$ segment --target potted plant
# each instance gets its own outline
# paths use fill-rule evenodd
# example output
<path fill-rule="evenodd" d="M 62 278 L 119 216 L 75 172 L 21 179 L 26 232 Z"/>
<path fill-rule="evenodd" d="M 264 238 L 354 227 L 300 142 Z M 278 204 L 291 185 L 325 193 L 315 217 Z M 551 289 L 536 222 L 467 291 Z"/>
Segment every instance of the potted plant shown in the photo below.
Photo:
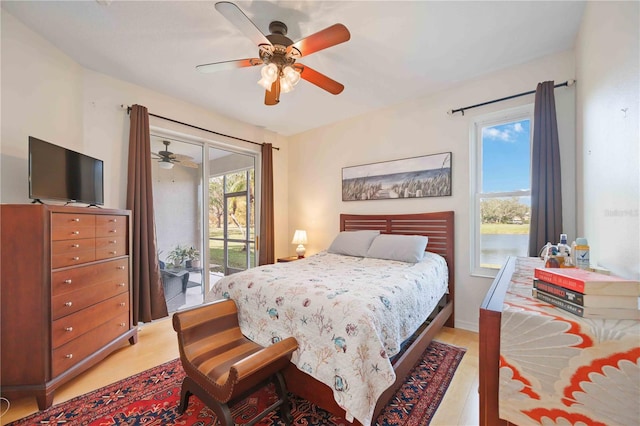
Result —
<path fill-rule="evenodd" d="M 200 254 L 199 250 L 198 250 L 192 246 L 187 250 L 187 267 L 191 267 L 196 268 L 200 267 Z"/>
<path fill-rule="evenodd" d="M 188 254 L 188 249 L 179 245 L 178 245 L 168 253 L 167 258 L 167 263 L 172 263 L 175 268 L 179 268 L 188 257 L 187 252 Z"/>

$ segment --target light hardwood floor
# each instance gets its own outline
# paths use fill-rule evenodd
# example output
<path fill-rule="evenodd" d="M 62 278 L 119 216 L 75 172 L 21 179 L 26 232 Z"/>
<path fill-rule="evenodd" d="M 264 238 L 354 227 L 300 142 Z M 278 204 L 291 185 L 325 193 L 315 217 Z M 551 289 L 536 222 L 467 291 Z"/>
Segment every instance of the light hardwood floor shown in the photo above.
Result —
<path fill-rule="evenodd" d="M 99 388 L 152 367 L 179 357 L 175 333 L 172 327 L 171 320 L 168 318 L 143 325 L 139 328 L 139 342 L 134 346 L 127 345 L 112 354 L 100 363 L 55 391 L 54 405 Z M 462 425 L 479 425 L 478 366 L 478 334 L 460 329 L 444 328 L 435 338 L 439 341 L 468 349 L 442 402 L 435 415 L 431 424 L 447 426 Z M 0 418 L 1 426 L 36 412 L 37 406 L 34 398 L 24 398 L 10 402 L 9 410 Z M 2 413 L 7 409 L 7 403 L 2 401 Z"/>

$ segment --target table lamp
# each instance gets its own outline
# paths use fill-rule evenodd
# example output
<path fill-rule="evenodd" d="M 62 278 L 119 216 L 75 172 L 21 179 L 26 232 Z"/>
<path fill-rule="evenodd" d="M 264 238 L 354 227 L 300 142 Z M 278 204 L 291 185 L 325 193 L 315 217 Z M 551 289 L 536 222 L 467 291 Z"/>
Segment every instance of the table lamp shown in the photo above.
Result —
<path fill-rule="evenodd" d="M 307 235 L 305 230 L 296 230 L 294 234 L 294 236 L 292 240 L 292 244 L 298 244 L 296 251 L 298 258 L 304 258 L 305 250 L 304 244 L 308 243 L 307 242 Z"/>

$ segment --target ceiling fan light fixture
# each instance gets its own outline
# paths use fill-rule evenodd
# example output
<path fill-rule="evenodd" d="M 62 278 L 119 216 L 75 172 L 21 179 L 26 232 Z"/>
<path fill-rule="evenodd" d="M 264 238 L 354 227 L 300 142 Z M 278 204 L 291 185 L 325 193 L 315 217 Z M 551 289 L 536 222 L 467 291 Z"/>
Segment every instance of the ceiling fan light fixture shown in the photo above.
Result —
<path fill-rule="evenodd" d="M 271 91 L 272 83 L 274 83 L 270 80 L 264 77 L 258 81 L 258 84 L 264 88 L 266 90 Z"/>
<path fill-rule="evenodd" d="M 284 76 L 280 78 L 280 89 L 282 93 L 287 93 L 293 90 L 294 88 L 292 84 L 290 82 L 286 77 L 287 76 Z"/>
<path fill-rule="evenodd" d="M 296 69 L 291 66 L 285 66 L 283 70 L 283 74 L 286 79 L 291 85 L 291 86 L 295 86 L 300 80 L 300 73 Z"/>
<path fill-rule="evenodd" d="M 279 74 L 279 70 L 276 64 L 270 63 L 266 65 L 261 69 L 261 78 L 258 82 L 258 84 L 268 91 L 270 91 L 273 83 L 275 82 Z"/>
<path fill-rule="evenodd" d="M 166 161 L 163 158 L 163 160 L 159 162 L 159 167 L 163 169 L 168 169 L 166 170 L 172 169 L 174 165 L 172 162 Z"/>
<path fill-rule="evenodd" d="M 262 77 L 266 79 L 268 79 L 273 83 L 276 79 L 278 77 L 279 71 L 277 65 L 273 63 L 269 63 L 262 68 L 261 73 Z"/>

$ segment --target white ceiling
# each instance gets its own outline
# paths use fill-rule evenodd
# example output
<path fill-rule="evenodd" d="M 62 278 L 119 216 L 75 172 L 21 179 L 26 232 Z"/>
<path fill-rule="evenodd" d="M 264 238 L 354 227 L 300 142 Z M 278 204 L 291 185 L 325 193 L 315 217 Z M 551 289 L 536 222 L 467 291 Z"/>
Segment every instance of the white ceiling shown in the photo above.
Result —
<path fill-rule="evenodd" d="M 256 84 L 260 74 L 259 67 L 237 69 L 210 74 L 197 73 L 195 65 L 221 61 L 257 57 L 257 46 L 213 8 L 215 1 L 2 1 L 2 7 L 85 67 L 201 106 L 227 116 L 286 135 L 290 135 L 439 91 L 490 72 L 572 48 L 585 4 L 581 1 L 246 1 L 235 2 L 263 33 L 268 34 L 268 23 L 277 19 L 287 24 L 290 38 L 296 41 L 336 23 L 344 24 L 352 35 L 348 42 L 317 52 L 298 61 L 344 84 L 346 90 L 335 96 L 303 80 L 275 106 L 264 106 L 264 90 Z"/>

